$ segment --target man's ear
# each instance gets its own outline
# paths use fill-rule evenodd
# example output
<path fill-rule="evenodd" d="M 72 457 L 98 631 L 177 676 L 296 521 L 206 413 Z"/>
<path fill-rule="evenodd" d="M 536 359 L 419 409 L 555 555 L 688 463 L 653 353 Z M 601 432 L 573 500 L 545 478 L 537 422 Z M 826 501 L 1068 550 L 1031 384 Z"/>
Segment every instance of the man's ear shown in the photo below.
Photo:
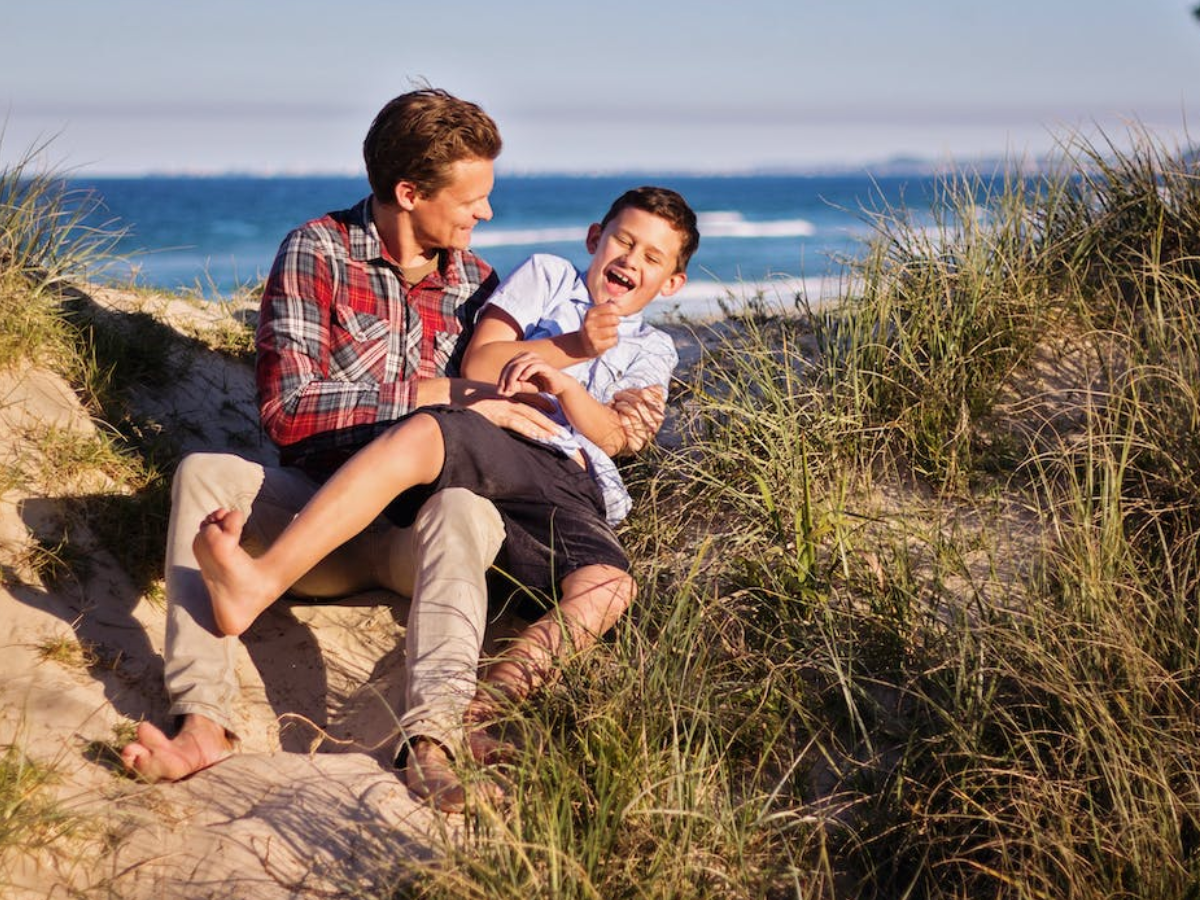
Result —
<path fill-rule="evenodd" d="M 595 254 L 599 246 L 602 230 L 601 226 L 597 223 L 594 223 L 589 226 L 586 239 L 586 249 L 589 254 Z"/>
<path fill-rule="evenodd" d="M 396 203 L 400 208 L 410 212 L 413 210 L 416 201 L 420 195 L 416 185 L 408 181 L 398 181 L 394 188 L 394 198 Z"/>
<path fill-rule="evenodd" d="M 687 275 L 683 272 L 676 272 L 668 278 L 659 292 L 659 296 L 664 297 L 668 297 L 674 294 L 682 288 L 687 280 Z"/>

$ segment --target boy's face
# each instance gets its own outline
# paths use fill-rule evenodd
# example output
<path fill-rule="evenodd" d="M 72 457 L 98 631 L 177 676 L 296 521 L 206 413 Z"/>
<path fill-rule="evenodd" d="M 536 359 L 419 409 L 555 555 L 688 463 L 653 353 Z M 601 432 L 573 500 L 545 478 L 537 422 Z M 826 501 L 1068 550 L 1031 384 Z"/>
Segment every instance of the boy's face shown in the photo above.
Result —
<path fill-rule="evenodd" d="M 595 304 L 613 302 L 622 317 L 637 313 L 658 296 L 670 296 L 679 290 L 686 281 L 686 274 L 676 271 L 683 240 L 673 226 L 661 217 L 640 209 L 627 207 L 619 212 L 603 229 L 597 224 L 591 225 L 587 238 L 587 249 L 593 255 L 584 281 Z"/>
<path fill-rule="evenodd" d="M 407 181 L 397 185 L 398 199 L 402 207 L 409 209 L 414 236 L 422 250 L 449 249 L 466 250 L 469 246 L 473 229 L 478 222 L 490 220 L 493 214 L 488 199 L 494 183 L 494 165 L 490 159 L 464 159 L 450 165 L 448 183 L 429 197 L 422 196 Z"/>

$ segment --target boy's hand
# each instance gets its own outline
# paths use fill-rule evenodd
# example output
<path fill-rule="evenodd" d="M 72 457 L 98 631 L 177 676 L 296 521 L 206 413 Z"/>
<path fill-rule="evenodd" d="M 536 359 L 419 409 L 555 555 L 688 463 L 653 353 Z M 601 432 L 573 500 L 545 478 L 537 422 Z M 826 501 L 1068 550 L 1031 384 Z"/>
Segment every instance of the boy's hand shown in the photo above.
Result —
<path fill-rule="evenodd" d="M 519 394 L 535 394 L 543 392 L 558 396 L 575 384 L 575 380 L 547 363 L 534 353 L 522 352 L 506 363 L 501 372 L 497 385 L 497 390 L 501 395 L 510 397 Z"/>
<path fill-rule="evenodd" d="M 613 396 L 610 406 L 618 415 L 626 440 L 623 453 L 636 453 L 654 438 L 665 418 L 665 400 L 661 386 L 652 385 L 644 388 L 632 388 L 619 391 Z"/>
<path fill-rule="evenodd" d="M 617 329 L 621 318 L 615 303 L 610 302 L 592 306 L 586 313 L 579 334 L 584 355 L 590 358 L 595 358 L 618 343 Z"/>

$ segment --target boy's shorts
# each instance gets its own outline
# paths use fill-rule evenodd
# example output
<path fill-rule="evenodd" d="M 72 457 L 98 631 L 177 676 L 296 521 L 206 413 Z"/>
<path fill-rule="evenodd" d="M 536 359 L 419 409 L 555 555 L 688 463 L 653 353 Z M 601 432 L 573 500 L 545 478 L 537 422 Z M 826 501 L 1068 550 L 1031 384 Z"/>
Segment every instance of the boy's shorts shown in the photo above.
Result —
<path fill-rule="evenodd" d="M 436 492 L 451 487 L 463 487 L 494 503 L 504 522 L 507 537 L 495 564 L 503 576 L 492 581 L 499 586 L 508 581 L 516 611 L 529 618 L 538 616 L 547 607 L 535 595 L 550 592 L 565 576 L 585 566 L 603 564 L 629 572 L 629 561 L 606 517 L 603 496 L 589 472 L 557 449 L 498 427 L 472 410 L 446 406 L 423 407 L 418 413 L 431 415 L 440 426 L 445 447 L 445 464 L 436 482 L 418 486 L 398 496 L 383 512 L 398 527 L 410 527 L 422 505 Z"/>

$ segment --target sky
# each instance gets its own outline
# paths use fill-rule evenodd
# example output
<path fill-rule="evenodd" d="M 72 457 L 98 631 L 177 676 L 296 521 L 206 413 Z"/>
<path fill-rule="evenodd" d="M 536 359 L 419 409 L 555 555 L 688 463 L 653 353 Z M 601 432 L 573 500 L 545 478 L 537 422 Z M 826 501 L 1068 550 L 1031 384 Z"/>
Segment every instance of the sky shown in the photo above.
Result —
<path fill-rule="evenodd" d="M 1036 158 L 1073 134 L 1099 135 L 1121 145 L 1131 125 L 1173 145 L 1187 142 L 1189 122 L 1200 122 L 1200 21 L 1191 14 L 1197 0 L 767 0 L 712 3 L 702 0 L 614 0 L 585 4 L 546 0 L 420 4 L 395 0 L 331 3 L 326 0 L 205 0 L 181 5 L 152 0 L 0 0 L 0 31 L 10 36 L 0 57 L 0 165 L 33 155 L 53 167 L 89 175 L 157 173 L 349 173 L 361 171 L 360 143 L 374 113 L 391 97 L 424 82 L 483 105 L 499 123 L 505 144 L 498 172 L 727 172 L 804 170 L 877 163 L 900 157 L 962 162 L 983 157 Z"/>

